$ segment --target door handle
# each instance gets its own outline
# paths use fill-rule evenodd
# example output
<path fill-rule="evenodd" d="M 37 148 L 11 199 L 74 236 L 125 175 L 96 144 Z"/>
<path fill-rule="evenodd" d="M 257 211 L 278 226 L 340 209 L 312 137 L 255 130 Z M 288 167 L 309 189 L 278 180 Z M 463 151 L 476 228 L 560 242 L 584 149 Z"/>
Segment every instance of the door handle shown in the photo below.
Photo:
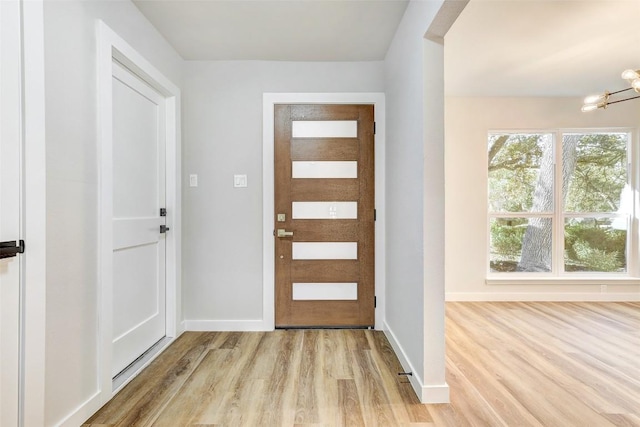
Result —
<path fill-rule="evenodd" d="M 277 237 L 281 238 L 286 237 L 293 236 L 295 232 L 291 231 L 287 231 L 284 229 L 277 229 Z"/>
<path fill-rule="evenodd" d="M 0 242 L 0 259 L 14 257 L 19 253 L 24 253 L 25 249 L 25 244 L 23 239 L 18 241 L 10 241 Z"/>

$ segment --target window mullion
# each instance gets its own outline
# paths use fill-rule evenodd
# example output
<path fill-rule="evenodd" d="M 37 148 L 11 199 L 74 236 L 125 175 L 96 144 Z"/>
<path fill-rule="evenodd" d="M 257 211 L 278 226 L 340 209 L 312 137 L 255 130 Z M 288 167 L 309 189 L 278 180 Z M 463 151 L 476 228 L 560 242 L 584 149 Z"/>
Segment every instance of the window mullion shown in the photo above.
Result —
<path fill-rule="evenodd" d="M 554 169 L 555 173 L 554 180 L 554 216 L 553 220 L 554 224 L 552 237 L 554 254 L 553 255 L 552 273 L 556 275 L 562 275 L 564 271 L 564 205 L 563 184 L 564 180 L 563 171 L 563 133 L 559 131 L 555 133 L 555 162 Z"/>
<path fill-rule="evenodd" d="M 627 159 L 628 163 L 628 182 L 633 190 L 632 203 L 631 201 L 632 208 L 629 216 L 628 245 L 627 255 L 628 270 L 631 275 L 640 276 L 640 266 L 637 259 L 640 252 L 640 243 L 638 234 L 638 219 L 640 215 L 640 200 L 638 196 L 640 185 L 640 171 L 638 167 L 638 162 L 640 162 L 639 141 L 640 135 L 635 131 L 630 133 L 627 148 L 628 155 Z"/>

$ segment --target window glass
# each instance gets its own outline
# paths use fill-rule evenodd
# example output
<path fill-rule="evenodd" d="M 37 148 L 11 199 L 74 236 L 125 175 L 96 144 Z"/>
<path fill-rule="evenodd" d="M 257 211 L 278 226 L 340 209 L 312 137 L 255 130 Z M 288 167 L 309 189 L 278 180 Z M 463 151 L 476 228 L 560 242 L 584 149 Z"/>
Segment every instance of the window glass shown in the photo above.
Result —
<path fill-rule="evenodd" d="M 624 133 L 610 133 L 576 134 L 571 133 L 563 136 L 562 154 L 563 158 L 563 188 L 565 212 L 616 212 L 620 207 L 621 195 L 627 181 L 627 141 L 628 135 Z"/>
<path fill-rule="evenodd" d="M 533 217 L 535 218 L 492 218 L 490 228 L 490 272 L 550 272 L 552 268 L 552 233 L 553 223 L 551 218 Z"/>
<path fill-rule="evenodd" d="M 488 151 L 489 191 L 489 210 L 493 212 L 551 212 L 553 208 L 553 198 L 554 158 L 552 138 L 552 134 L 493 134 L 489 136 Z"/>
<path fill-rule="evenodd" d="M 626 229 L 616 229 L 615 220 L 606 218 L 573 218 L 565 220 L 564 233 L 565 248 L 564 257 L 564 269 L 568 272 L 626 272 L 626 252 L 627 234 Z"/>

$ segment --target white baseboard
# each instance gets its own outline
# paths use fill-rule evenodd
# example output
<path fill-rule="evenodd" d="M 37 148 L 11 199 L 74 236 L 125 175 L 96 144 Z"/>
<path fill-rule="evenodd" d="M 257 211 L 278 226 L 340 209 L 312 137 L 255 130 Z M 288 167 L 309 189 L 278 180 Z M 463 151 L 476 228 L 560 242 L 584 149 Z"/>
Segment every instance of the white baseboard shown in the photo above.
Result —
<path fill-rule="evenodd" d="M 263 320 L 184 320 L 186 331 L 207 331 L 205 332 L 214 331 L 236 331 L 240 332 L 251 331 L 269 331 L 274 329 Z"/>
<path fill-rule="evenodd" d="M 182 321 L 178 323 L 178 326 L 176 332 L 176 338 L 178 338 L 183 333 L 187 330 L 186 327 L 186 322 L 187 321 L 183 320 Z"/>
<path fill-rule="evenodd" d="M 427 403 L 431 404 L 440 403 L 449 403 L 449 387 L 446 383 L 438 385 L 424 385 L 422 379 L 417 373 L 402 347 L 388 324 L 384 321 L 383 328 L 384 333 L 395 352 L 405 372 L 410 372 L 413 374 L 407 376 L 416 394 L 422 403 Z"/>
<path fill-rule="evenodd" d="M 430 404 L 449 403 L 450 401 L 450 389 L 447 383 L 439 385 L 422 385 L 422 391 L 421 402 Z"/>
<path fill-rule="evenodd" d="M 66 417 L 55 425 L 63 427 L 70 426 L 75 427 L 81 425 L 104 405 L 127 384 L 141 373 L 144 369 L 173 343 L 177 337 L 173 338 L 167 338 L 157 350 L 153 354 L 146 358 L 142 364 L 136 368 L 134 373 L 116 389 L 110 392 L 105 393 L 99 391 L 82 404 Z M 112 383 L 107 386 L 111 389 Z M 104 397 L 108 397 L 106 401 Z"/>
<path fill-rule="evenodd" d="M 524 293 L 510 292 L 490 292 L 469 293 L 459 292 L 447 292 L 445 296 L 446 301 L 475 302 L 498 302 L 500 301 L 519 302 L 549 301 L 560 302 L 564 301 L 569 302 L 628 302 L 640 301 L 640 293 L 551 293 L 547 292 L 535 293 L 528 292 Z"/>
<path fill-rule="evenodd" d="M 63 419 L 55 424 L 55 426 L 64 427 L 76 427 L 81 425 L 97 411 L 102 407 L 104 403 L 102 400 L 102 393 L 99 391 L 92 396 L 72 412 Z"/>

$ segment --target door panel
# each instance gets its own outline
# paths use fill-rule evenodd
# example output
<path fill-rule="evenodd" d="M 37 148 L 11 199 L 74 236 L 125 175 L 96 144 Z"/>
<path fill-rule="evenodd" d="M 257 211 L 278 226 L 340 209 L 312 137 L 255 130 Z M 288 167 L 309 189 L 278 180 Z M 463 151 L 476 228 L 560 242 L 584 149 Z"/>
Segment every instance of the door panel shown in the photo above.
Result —
<path fill-rule="evenodd" d="M 374 165 L 373 105 L 275 105 L 275 229 L 281 231 L 275 235 L 276 327 L 334 326 L 349 327 L 365 327 L 374 325 Z"/>
<path fill-rule="evenodd" d="M 160 226 L 165 224 L 165 217 L 160 216 L 160 210 L 165 204 L 165 151 L 164 128 L 164 98 L 136 76 L 114 61 L 113 68 L 113 349 L 112 376 L 117 375 L 166 335 L 165 280 L 165 237 L 160 232 Z"/>
<path fill-rule="evenodd" d="M 20 68 L 20 5 L 18 1 L 4 0 L 0 2 L 0 241 L 18 241 L 20 237 L 21 147 L 21 94 L 22 80 Z M 20 364 L 21 260 L 22 255 L 0 259 L 0 426 L 18 426 L 19 414 Z"/>
<path fill-rule="evenodd" d="M 358 260 L 358 246 L 357 242 L 292 242 L 292 260 L 338 260 L 349 259 Z"/>
<path fill-rule="evenodd" d="M 357 219 L 358 202 L 292 202 L 292 219 Z"/>
<path fill-rule="evenodd" d="M 323 282 L 315 283 L 307 282 L 299 283 L 293 282 L 293 300 L 350 300 L 357 300 L 357 282 L 347 283 L 327 283 Z"/>
<path fill-rule="evenodd" d="M 321 178 L 325 179 L 330 178 L 357 178 L 358 167 L 356 161 L 292 161 L 292 178 Z"/>

